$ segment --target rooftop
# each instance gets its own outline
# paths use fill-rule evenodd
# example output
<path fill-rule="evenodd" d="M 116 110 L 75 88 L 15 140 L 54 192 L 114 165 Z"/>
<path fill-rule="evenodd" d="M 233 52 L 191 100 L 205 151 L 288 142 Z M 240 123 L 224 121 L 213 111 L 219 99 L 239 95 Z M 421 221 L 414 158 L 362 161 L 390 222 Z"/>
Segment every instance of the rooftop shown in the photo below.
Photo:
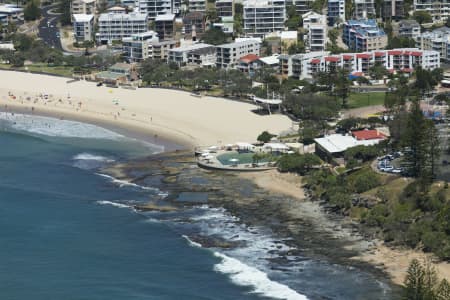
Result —
<path fill-rule="evenodd" d="M 353 131 L 352 134 L 357 140 L 365 140 L 382 139 L 386 138 L 384 134 L 381 133 L 377 130 L 361 130 L 357 131 Z"/>
<path fill-rule="evenodd" d="M 219 45 L 216 47 L 225 48 L 233 48 L 238 46 L 254 44 L 258 44 L 260 43 L 256 40 L 254 39 L 247 39 L 249 40 L 236 41 L 231 43 L 221 44 L 223 45 Z"/>
<path fill-rule="evenodd" d="M 339 153 L 344 151 L 349 148 L 361 145 L 369 146 L 376 144 L 380 141 L 378 140 L 356 140 L 353 136 L 347 135 L 334 134 L 326 136 L 319 138 L 313 140 L 328 152 L 331 153 Z"/>
<path fill-rule="evenodd" d="M 165 14 L 163 15 L 158 15 L 155 20 L 156 22 L 159 21 L 174 21 L 175 19 L 175 15 L 173 14 Z"/>
<path fill-rule="evenodd" d="M 111 13 L 105 13 L 101 14 L 99 18 L 99 22 L 105 21 L 116 20 L 127 20 L 142 21 L 146 21 L 147 19 L 147 15 L 145 14 L 135 13 L 135 12 L 127 14 L 121 13 L 115 13 L 109 12 Z"/>
<path fill-rule="evenodd" d="M 94 15 L 88 14 L 73 14 L 73 18 L 75 22 L 89 22 L 93 19 Z"/>
<path fill-rule="evenodd" d="M 274 55 L 266 57 L 263 57 L 259 58 L 260 61 L 267 65 L 274 65 L 279 63 L 279 59 L 278 59 L 280 55 L 278 54 L 274 54 Z"/>
<path fill-rule="evenodd" d="M 250 63 L 259 59 L 259 56 L 258 56 L 254 54 L 249 54 L 247 55 L 246 55 L 240 58 L 240 62 L 241 61 L 245 63 Z"/>
<path fill-rule="evenodd" d="M 298 32 L 296 31 L 282 31 L 281 34 L 281 39 L 293 39 L 297 40 Z"/>
<path fill-rule="evenodd" d="M 197 50 L 197 49 L 213 47 L 212 45 L 202 43 L 198 43 L 196 44 L 195 44 L 179 47 L 171 49 L 170 50 L 170 51 L 175 52 L 181 52 Z"/>

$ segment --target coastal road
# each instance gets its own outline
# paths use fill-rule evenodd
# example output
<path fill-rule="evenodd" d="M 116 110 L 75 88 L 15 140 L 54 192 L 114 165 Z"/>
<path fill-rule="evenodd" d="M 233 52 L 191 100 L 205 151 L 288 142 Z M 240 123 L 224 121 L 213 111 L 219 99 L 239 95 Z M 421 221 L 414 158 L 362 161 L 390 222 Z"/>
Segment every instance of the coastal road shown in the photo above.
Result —
<path fill-rule="evenodd" d="M 51 10 L 56 8 L 57 7 L 54 5 L 42 7 L 41 11 L 43 18 L 38 27 L 39 31 L 39 37 L 49 46 L 56 49 L 63 50 L 61 44 L 59 36 L 59 29 L 57 26 L 59 15 L 50 12 Z"/>

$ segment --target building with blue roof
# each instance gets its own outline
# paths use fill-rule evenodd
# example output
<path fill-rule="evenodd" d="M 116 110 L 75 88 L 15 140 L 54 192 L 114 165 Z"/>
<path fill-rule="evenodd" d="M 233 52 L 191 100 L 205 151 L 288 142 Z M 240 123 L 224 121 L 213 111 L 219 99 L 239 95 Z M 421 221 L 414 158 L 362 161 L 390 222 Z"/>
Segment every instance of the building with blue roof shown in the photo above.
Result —
<path fill-rule="evenodd" d="M 387 36 L 383 29 L 379 28 L 375 19 L 367 19 L 363 20 L 349 20 L 344 23 L 343 32 L 343 41 L 351 50 L 360 52 L 376 50 L 382 49 L 387 46 Z"/>

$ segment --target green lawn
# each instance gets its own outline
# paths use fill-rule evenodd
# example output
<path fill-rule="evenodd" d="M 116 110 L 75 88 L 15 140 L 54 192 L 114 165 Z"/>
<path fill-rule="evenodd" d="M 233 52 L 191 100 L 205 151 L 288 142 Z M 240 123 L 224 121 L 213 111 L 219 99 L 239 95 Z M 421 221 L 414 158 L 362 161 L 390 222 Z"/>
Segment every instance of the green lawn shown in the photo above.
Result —
<path fill-rule="evenodd" d="M 348 99 L 348 104 L 349 108 L 357 108 L 375 105 L 382 105 L 384 104 L 385 92 L 374 92 L 370 93 L 351 93 Z"/>
<path fill-rule="evenodd" d="M 41 72 L 51 74 L 59 75 L 67 77 L 72 77 L 73 73 L 73 67 L 61 66 L 55 66 L 53 67 L 46 64 L 32 64 L 34 65 L 30 65 L 26 66 L 29 71 L 34 72 Z M 20 69 L 25 69 L 23 68 L 22 68 Z"/>

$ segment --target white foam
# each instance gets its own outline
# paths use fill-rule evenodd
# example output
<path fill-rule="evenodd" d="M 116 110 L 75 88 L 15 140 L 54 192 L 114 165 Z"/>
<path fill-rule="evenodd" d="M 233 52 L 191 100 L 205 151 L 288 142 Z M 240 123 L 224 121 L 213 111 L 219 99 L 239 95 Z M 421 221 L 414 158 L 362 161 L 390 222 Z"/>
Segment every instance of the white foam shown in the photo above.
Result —
<path fill-rule="evenodd" d="M 14 129 L 22 131 L 25 131 L 36 134 L 54 137 L 83 138 L 96 139 L 103 139 L 116 140 L 124 138 L 124 136 L 101 127 L 85 123 L 78 122 L 47 117 L 37 116 L 33 115 L 33 116 L 21 114 L 2 112 L 0 112 L 0 119 L 5 120 L 10 122 L 10 126 Z"/>
<path fill-rule="evenodd" d="M 97 204 L 102 205 L 109 205 L 120 208 L 133 208 L 130 206 L 125 204 L 114 202 L 104 200 L 102 201 L 96 201 Z"/>
<path fill-rule="evenodd" d="M 182 235 L 183 238 L 187 240 L 190 246 L 200 248 L 203 246 L 201 244 L 193 241 L 187 236 L 186 235 Z"/>
<path fill-rule="evenodd" d="M 222 260 L 221 263 L 215 265 L 214 269 L 218 272 L 229 275 L 233 283 L 242 286 L 248 286 L 253 288 L 253 293 L 276 299 L 295 300 L 306 300 L 307 297 L 298 293 L 287 286 L 271 280 L 268 278 L 267 274 L 253 267 L 249 266 L 234 258 L 232 258 L 218 252 L 214 252 L 214 255 Z"/>
<path fill-rule="evenodd" d="M 161 193 L 161 191 L 159 191 L 159 189 L 151 187 L 148 187 L 136 184 L 125 180 L 121 180 L 116 178 L 109 175 L 104 174 L 100 173 L 95 173 L 100 176 L 108 179 L 115 184 L 117 184 L 119 187 L 130 186 L 145 190 L 158 191 L 156 192 Z"/>
<path fill-rule="evenodd" d="M 73 160 L 87 160 L 92 161 L 109 162 L 114 162 L 114 159 L 98 155 L 96 155 L 88 153 L 82 153 L 75 155 L 73 158 Z"/>

